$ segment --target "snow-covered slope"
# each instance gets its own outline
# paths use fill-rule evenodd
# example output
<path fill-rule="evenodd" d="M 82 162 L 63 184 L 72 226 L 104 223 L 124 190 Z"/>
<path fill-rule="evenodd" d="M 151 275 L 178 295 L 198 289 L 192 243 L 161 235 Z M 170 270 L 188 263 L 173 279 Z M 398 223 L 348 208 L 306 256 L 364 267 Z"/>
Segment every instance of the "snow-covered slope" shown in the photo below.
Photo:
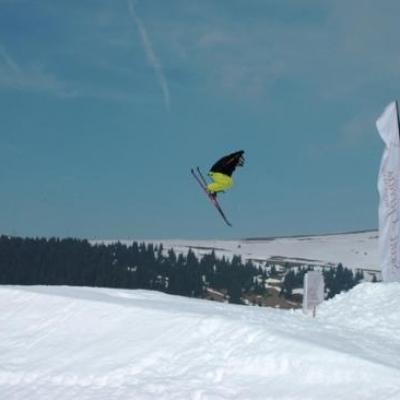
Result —
<path fill-rule="evenodd" d="M 78 399 L 82 400 L 145 399 L 200 399 L 349 400 L 400 400 L 400 284 L 376 284 L 364 283 L 324 304 L 318 310 L 316 320 L 297 311 L 283 311 L 265 308 L 237 306 L 138 290 L 122 290 L 64 287 L 22 287 L 0 286 L 0 391 L 2 399 L 13 400 Z"/>
<path fill-rule="evenodd" d="M 214 250 L 218 256 L 232 257 L 234 255 L 241 255 L 244 260 L 248 259 L 261 261 L 274 260 L 278 262 L 290 261 L 301 264 L 335 265 L 340 262 L 348 268 L 379 271 L 378 256 L 378 231 L 368 231 L 367 232 L 311 236 L 238 240 L 154 240 L 145 242 L 162 243 L 165 249 L 173 248 L 177 252 L 187 252 L 190 247 L 198 254 L 204 254 Z M 126 240 L 126 244 L 132 243 Z"/>

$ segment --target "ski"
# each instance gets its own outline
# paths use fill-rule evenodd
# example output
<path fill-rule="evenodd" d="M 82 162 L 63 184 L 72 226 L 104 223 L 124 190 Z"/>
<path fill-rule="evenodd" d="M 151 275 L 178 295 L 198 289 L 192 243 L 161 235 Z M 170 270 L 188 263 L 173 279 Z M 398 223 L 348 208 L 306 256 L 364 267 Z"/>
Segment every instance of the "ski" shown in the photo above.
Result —
<path fill-rule="evenodd" d="M 233 226 L 232 225 L 226 217 L 217 200 L 209 194 L 206 187 L 207 187 L 207 183 L 204 177 L 199 168 L 198 166 L 197 169 L 198 175 L 196 172 L 192 167 L 191 172 L 191 173 L 203 190 L 205 194 L 206 194 L 210 201 L 217 210 L 223 219 L 225 223 L 229 226 Z"/>
<path fill-rule="evenodd" d="M 207 182 L 199 167 L 196 167 L 197 172 L 203 183 L 206 188 L 207 186 Z"/>

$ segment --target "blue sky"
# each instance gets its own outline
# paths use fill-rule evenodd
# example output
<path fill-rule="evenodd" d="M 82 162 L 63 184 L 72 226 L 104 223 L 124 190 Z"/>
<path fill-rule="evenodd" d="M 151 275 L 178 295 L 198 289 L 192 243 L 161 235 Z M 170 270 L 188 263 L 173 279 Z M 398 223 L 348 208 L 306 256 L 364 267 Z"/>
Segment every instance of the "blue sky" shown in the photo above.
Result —
<path fill-rule="evenodd" d="M 400 96 L 399 1 L 362 1 L 227 0 L 57 1 L 0 0 L 0 233 L 27 236 L 73 236 L 91 238 L 224 238 L 347 231 L 377 228 L 377 204 L 376 179 L 383 146 L 376 131 L 375 120 L 389 102 Z M 221 204 L 235 226 L 226 228 L 190 176 L 190 167 L 198 165 L 205 170 L 220 156 L 239 149 L 246 150 L 246 166 L 235 173 L 233 190 L 221 197 Z"/>

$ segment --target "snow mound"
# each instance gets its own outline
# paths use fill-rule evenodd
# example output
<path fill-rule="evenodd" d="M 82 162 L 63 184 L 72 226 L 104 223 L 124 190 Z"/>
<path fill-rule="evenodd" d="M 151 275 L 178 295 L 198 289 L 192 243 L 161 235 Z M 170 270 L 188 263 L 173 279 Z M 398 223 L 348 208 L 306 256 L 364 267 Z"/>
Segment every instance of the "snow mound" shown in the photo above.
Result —
<path fill-rule="evenodd" d="M 369 334 L 381 335 L 387 338 L 396 338 L 400 332 L 400 320 L 399 316 L 400 308 L 400 283 L 381 284 L 364 283 L 354 287 L 351 291 L 339 294 L 329 301 L 326 301 L 320 308 L 321 318 L 330 323 L 337 324 L 350 329 L 365 330 Z"/>
<path fill-rule="evenodd" d="M 398 310 L 400 306 L 399 285 L 363 284 L 321 306 L 314 320 L 298 311 L 285 311 L 265 308 L 237 306 L 146 291 L 65 287 L 22 287 L 0 286 L 0 391 L 2 398 L 15 400 L 72 399 L 92 400 L 127 399 L 176 399 L 211 400 L 222 399 L 327 400 L 350 399 L 355 400 L 400 399 L 400 339 L 396 335 L 400 322 Z"/>

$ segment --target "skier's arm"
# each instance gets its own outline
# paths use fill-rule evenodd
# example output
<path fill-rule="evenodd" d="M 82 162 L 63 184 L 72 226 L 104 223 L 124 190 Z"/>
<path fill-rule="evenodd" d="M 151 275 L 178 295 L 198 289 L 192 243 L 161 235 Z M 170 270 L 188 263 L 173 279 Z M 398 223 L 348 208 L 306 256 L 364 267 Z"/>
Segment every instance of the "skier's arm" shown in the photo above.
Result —
<path fill-rule="evenodd" d="M 229 164 L 234 163 L 240 166 L 243 166 L 245 161 L 243 156 L 244 152 L 245 151 L 240 151 L 233 153 L 227 157 L 228 159 L 225 164 Z"/>

